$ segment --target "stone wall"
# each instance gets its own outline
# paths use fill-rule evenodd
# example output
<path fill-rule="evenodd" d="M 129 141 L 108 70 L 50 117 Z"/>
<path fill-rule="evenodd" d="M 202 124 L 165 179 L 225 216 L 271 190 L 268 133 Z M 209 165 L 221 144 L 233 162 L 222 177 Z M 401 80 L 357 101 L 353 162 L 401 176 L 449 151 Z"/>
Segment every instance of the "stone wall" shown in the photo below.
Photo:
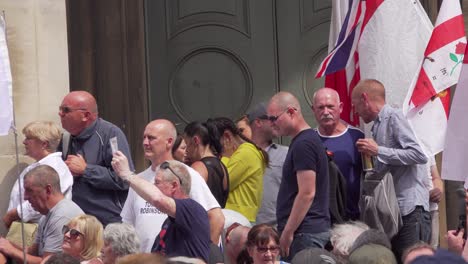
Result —
<path fill-rule="evenodd" d="M 23 138 L 21 131 L 25 124 L 35 120 L 51 120 L 59 123 L 58 110 L 57 110 L 62 98 L 69 90 L 67 32 L 65 0 L 0 0 L 0 10 L 4 10 L 7 27 L 7 39 L 9 47 L 10 61 L 12 69 L 14 110 L 16 117 L 16 126 L 18 130 L 18 141 L 20 165 L 16 166 L 14 133 L 0 138 L 0 213 L 2 217 L 7 208 L 11 187 L 16 179 L 17 171 L 21 171 L 27 164 L 33 161 L 29 158 L 23 155 L 24 149 L 22 144 Z M 5 228 L 2 221 L 0 225 L 0 234 L 5 234 Z"/>

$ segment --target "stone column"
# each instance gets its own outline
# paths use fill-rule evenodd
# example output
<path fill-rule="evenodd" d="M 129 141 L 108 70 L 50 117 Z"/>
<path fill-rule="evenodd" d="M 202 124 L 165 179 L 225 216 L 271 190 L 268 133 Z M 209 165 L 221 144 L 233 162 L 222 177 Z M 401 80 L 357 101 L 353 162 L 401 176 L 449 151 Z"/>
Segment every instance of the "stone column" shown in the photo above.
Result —
<path fill-rule="evenodd" d="M 12 132 L 7 136 L 0 137 L 0 191 L 2 195 L 0 201 L 0 213 L 2 217 L 6 211 L 11 188 L 17 176 L 17 172 L 22 170 L 26 165 L 33 161 L 24 155 L 23 138 L 21 131 L 25 124 L 37 120 L 51 120 L 59 123 L 57 110 L 62 98 L 69 90 L 67 31 L 65 0 L 0 0 L 0 9 L 4 10 L 7 27 L 7 38 L 12 69 L 14 110 L 16 118 L 16 126 L 18 130 L 18 142 L 20 157 L 20 164 L 16 167 L 15 148 L 15 138 Z M 0 223 L 0 234 L 4 235 L 6 231 L 4 225 Z"/>

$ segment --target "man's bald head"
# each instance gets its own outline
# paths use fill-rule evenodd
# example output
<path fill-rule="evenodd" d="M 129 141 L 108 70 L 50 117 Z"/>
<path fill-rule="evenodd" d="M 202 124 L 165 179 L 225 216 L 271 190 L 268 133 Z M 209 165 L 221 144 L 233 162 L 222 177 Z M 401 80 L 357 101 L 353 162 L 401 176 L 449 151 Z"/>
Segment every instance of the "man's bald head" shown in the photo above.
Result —
<path fill-rule="evenodd" d="M 353 90 L 352 95 L 352 97 L 359 96 L 360 96 L 364 93 L 366 93 L 371 101 L 385 101 L 385 90 L 384 86 L 380 81 L 373 79 L 367 79 L 359 82 Z"/>
<path fill-rule="evenodd" d="M 148 123 L 147 127 L 152 127 L 157 129 L 159 134 L 167 138 L 172 138 L 174 139 L 174 141 L 177 136 L 177 131 L 174 124 L 170 121 L 166 119 L 157 119 Z"/>
<path fill-rule="evenodd" d="M 323 97 L 327 97 L 333 99 L 334 102 L 338 104 L 340 103 L 340 98 L 338 93 L 336 90 L 326 87 L 325 87 L 318 89 L 313 95 L 312 100 L 312 104 L 315 105 L 318 98 Z"/>
<path fill-rule="evenodd" d="M 152 166 L 155 168 L 162 162 L 166 160 L 173 160 L 172 152 L 172 148 L 177 137 L 177 133 L 176 129 L 174 125 L 171 121 L 164 119 L 158 119 L 150 122 L 145 128 L 143 138 L 143 146 L 144 150 L 145 158 L 152 162 Z"/>
<path fill-rule="evenodd" d="M 68 94 L 65 98 L 69 98 L 77 107 L 81 108 L 86 109 L 91 112 L 91 113 L 96 114 L 98 113 L 98 109 L 96 100 L 93 95 L 86 91 L 73 91 Z"/>
<path fill-rule="evenodd" d="M 269 105 L 274 104 L 279 108 L 284 109 L 288 107 L 292 107 L 296 109 L 296 110 L 300 112 L 301 111 L 300 104 L 297 98 L 292 94 L 288 92 L 280 92 L 276 94 L 271 98 Z"/>
<path fill-rule="evenodd" d="M 321 88 L 314 93 L 312 100 L 312 108 L 315 117 L 319 125 L 318 129 L 320 133 L 324 135 L 329 136 L 337 135 L 342 133 L 346 127 L 341 121 L 340 116 L 343 109 L 343 105 L 340 101 L 338 93 L 334 90 L 330 88 Z"/>
<path fill-rule="evenodd" d="M 351 99 L 354 110 L 363 120 L 366 123 L 373 121 L 378 115 L 381 110 L 385 104 L 385 90 L 384 85 L 380 82 L 374 79 L 367 79 L 359 82 L 353 90 Z"/>
<path fill-rule="evenodd" d="M 98 111 L 96 101 L 94 97 L 89 93 L 85 91 L 73 91 L 66 95 L 62 101 L 59 110 L 59 114 L 63 128 L 73 135 L 78 135 L 85 129 L 94 123 L 98 117 Z"/>

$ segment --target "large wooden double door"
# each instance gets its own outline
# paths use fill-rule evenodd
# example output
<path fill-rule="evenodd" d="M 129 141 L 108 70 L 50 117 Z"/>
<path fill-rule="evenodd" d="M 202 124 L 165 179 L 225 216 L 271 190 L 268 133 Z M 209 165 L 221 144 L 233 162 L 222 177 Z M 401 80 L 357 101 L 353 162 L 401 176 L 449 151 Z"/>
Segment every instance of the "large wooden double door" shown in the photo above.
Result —
<path fill-rule="evenodd" d="M 97 97 L 100 116 L 114 123 L 123 129 L 129 141 L 134 161 L 139 169 L 143 169 L 146 165 L 144 160 L 141 139 L 144 127 L 149 120 L 157 118 L 168 118 L 176 123 L 180 131 L 187 122 L 218 116 L 239 117 L 253 104 L 267 100 L 279 90 L 292 91 L 301 100 L 307 120 L 313 125 L 314 120 L 308 108 L 310 95 L 323 81 L 313 79 L 319 60 L 326 55 L 331 8 L 331 0 L 98 0 L 66 0 L 67 12 L 70 84 L 72 90 L 88 90 Z"/>
<path fill-rule="evenodd" d="M 309 99 L 314 90 L 323 84 L 323 80 L 317 80 L 313 78 L 318 65 L 327 52 L 330 22 L 331 0 L 190 0 L 173 0 L 161 1 L 149 0 L 145 2 L 146 30 L 147 70 L 149 93 L 149 113 L 151 119 L 160 118 L 167 118 L 174 121 L 180 130 L 188 122 L 218 116 L 237 118 L 246 112 L 250 106 L 261 101 L 266 101 L 279 90 L 293 92 L 301 101 L 305 116 L 312 125 L 315 121 L 309 108 Z"/>

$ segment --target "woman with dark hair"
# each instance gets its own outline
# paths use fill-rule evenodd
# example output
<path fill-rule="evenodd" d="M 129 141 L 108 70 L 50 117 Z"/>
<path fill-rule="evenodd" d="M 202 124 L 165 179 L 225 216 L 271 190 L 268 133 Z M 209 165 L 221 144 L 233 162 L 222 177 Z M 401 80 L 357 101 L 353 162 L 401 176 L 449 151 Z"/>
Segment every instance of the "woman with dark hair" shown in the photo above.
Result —
<path fill-rule="evenodd" d="M 263 180 L 263 176 L 265 169 L 268 164 L 268 154 L 262 149 L 258 147 L 251 141 L 242 135 L 232 120 L 224 117 L 220 117 L 213 120 L 209 120 L 207 123 L 213 122 L 216 126 L 220 135 L 223 148 L 221 155 L 228 158 L 225 164 L 229 174 L 229 196 L 226 204 L 226 208 L 236 211 L 244 215 L 251 223 L 255 223 L 256 215 L 261 204 Z"/>
<path fill-rule="evenodd" d="M 187 159 L 192 162 L 191 167 L 200 173 L 207 183 L 208 186 L 214 196 L 222 208 L 225 207 L 229 191 L 229 177 L 227 169 L 220 159 L 222 151 L 219 134 L 215 125 L 211 123 L 192 122 L 185 127 L 184 136 L 187 146 L 186 152 L 187 154 Z"/>
<path fill-rule="evenodd" d="M 185 141 L 182 135 L 178 135 L 175 141 L 171 151 L 174 159 L 184 163 L 188 163 L 191 162 L 187 159 L 186 150 L 187 146 Z"/>
<path fill-rule="evenodd" d="M 247 238 L 246 247 L 249 257 L 242 259 L 238 258 L 238 264 L 272 264 L 285 263 L 278 260 L 279 252 L 280 254 L 279 239 L 279 235 L 277 231 L 271 226 L 266 224 L 261 224 L 253 227 L 249 232 Z"/>

